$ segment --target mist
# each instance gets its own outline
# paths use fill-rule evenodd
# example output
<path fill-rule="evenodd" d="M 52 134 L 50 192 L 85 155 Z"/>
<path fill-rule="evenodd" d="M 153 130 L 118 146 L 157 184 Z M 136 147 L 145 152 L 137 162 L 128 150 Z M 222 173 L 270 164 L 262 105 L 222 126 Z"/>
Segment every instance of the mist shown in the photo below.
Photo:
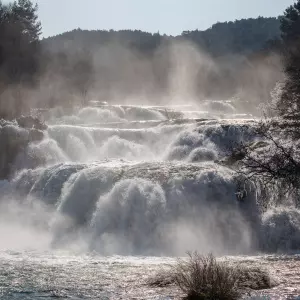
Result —
<path fill-rule="evenodd" d="M 84 251 L 94 251 L 106 255 L 181 255 L 193 247 L 204 253 L 213 251 L 219 254 L 254 252 L 260 250 L 260 231 L 263 224 L 263 212 L 257 201 L 258 193 L 254 188 L 244 187 L 246 201 L 238 199 L 239 188 L 234 171 L 221 162 L 228 156 L 228 150 L 234 143 L 257 142 L 253 125 L 273 100 L 272 96 L 283 76 L 281 57 L 277 48 L 265 48 L 268 42 L 279 35 L 277 18 L 253 19 L 217 24 L 205 31 L 187 31 L 176 37 L 128 30 L 94 31 L 76 30 L 43 40 L 39 40 L 41 27 L 35 16 L 37 9 L 30 5 L 32 30 L 25 34 L 21 31 L 15 37 L 13 27 L 5 30 L 7 40 L 19 37 L 21 42 L 16 57 L 8 46 L 4 52 L 7 63 L 0 68 L 4 84 L 0 94 L 1 113 L 5 120 L 1 121 L 0 132 L 3 142 L 0 150 L 3 155 L 1 179 L 6 180 L 12 185 L 9 201 L 2 200 L 3 223 L 1 234 L 8 248 L 35 246 L 39 248 L 57 249 L 77 246 Z M 262 21 L 267 27 L 254 44 L 253 38 L 261 28 Z M 11 7 L 7 7 L 7 14 L 14 14 Z M 41 237 L 41 242 L 36 243 L 35 237 Z M 227 41 L 220 45 L 220 37 Z M 225 27 L 228 38 L 223 37 Z M 246 27 L 250 36 L 243 33 Z M 246 36 L 240 39 L 241 32 Z"/>
<path fill-rule="evenodd" d="M 257 206 L 255 191 L 249 192 L 247 205 L 236 202 L 236 185 L 233 172 L 215 163 L 227 155 L 224 149 L 234 141 L 244 141 L 255 138 L 250 131 L 244 132 L 241 125 L 224 125 L 221 119 L 235 119 L 238 114 L 245 114 L 252 119 L 262 111 L 257 109 L 259 104 L 266 105 L 271 101 L 271 92 L 282 75 L 278 54 L 272 53 L 251 59 L 243 56 L 216 57 L 201 49 L 190 41 L 181 39 L 163 42 L 149 55 L 142 54 L 118 41 L 108 42 L 105 46 L 76 48 L 71 44 L 49 54 L 50 59 L 44 66 L 36 87 L 20 91 L 23 100 L 49 125 L 40 141 L 31 142 L 19 152 L 14 161 L 12 178 L 18 193 L 24 182 L 28 185 L 24 196 L 31 204 L 25 207 L 15 201 L 3 209 L 3 213 L 9 217 L 3 219 L 2 236 L 6 248 L 66 249 L 86 252 L 95 251 L 103 255 L 184 255 L 189 249 L 197 249 L 202 253 L 214 252 L 219 255 L 256 253 L 260 248 L 261 214 Z M 193 121 L 202 118 L 220 120 L 220 123 L 204 123 L 201 128 Z M 36 242 L 39 235 L 41 242 Z"/>
<path fill-rule="evenodd" d="M 271 52 L 251 57 L 239 55 L 226 55 L 222 57 L 215 57 L 192 42 L 183 39 L 177 40 L 165 40 L 150 54 L 145 54 L 129 47 L 117 40 L 101 46 L 90 47 L 86 45 L 78 46 L 71 44 L 66 46 L 62 49 L 49 52 L 45 46 L 45 51 L 49 57 L 46 61 L 41 61 L 42 69 L 38 79 L 38 85 L 33 88 L 19 87 L 19 94 L 28 109 L 33 107 L 41 109 L 46 108 L 63 107 L 66 113 L 72 112 L 73 107 L 89 105 L 90 101 L 104 101 L 110 104 L 137 105 L 169 105 L 188 104 L 205 109 L 203 103 L 210 100 L 215 101 L 226 100 L 231 101 L 239 113 L 248 113 L 259 117 L 261 112 L 258 105 L 268 105 L 272 100 L 271 94 L 277 83 L 283 79 L 281 59 L 278 53 Z M 6 98 L 12 98 L 17 87 L 13 86 L 5 91 Z M 15 101 L 10 101 L 11 105 L 8 109 L 13 110 Z"/>
<path fill-rule="evenodd" d="M 50 249 L 51 241 L 51 236 L 48 230 L 48 225 L 46 220 L 49 220 L 50 214 L 50 210 L 48 211 L 44 208 L 42 204 L 37 202 L 32 204 L 10 199 L 2 196 L 0 204 L 1 213 L 0 214 L 1 219 L 0 224 L 0 235 L 1 243 L 0 250 L 5 251 L 9 250 L 14 251 L 22 251 L 26 250 L 33 251 L 44 251 Z"/>
<path fill-rule="evenodd" d="M 300 245 L 299 156 L 299 43 L 300 0 L 285 11 L 283 17 L 261 17 L 217 23 L 204 30 L 187 30 L 176 36 L 132 30 L 84 30 L 80 28 L 42 39 L 43 24 L 39 20 L 39 7 L 31 0 L 17 0 L 10 3 L 0 1 L 0 287 L 0 298 L 123 299 L 188 298 L 212 289 L 235 297 L 242 292 L 255 296 L 267 293 L 273 298 L 289 298 L 299 292 L 298 256 Z M 155 7 L 156 13 L 161 14 L 161 7 Z M 197 284 L 200 277 L 205 279 L 203 284 Z M 73 13 L 70 5 L 66 13 Z"/>

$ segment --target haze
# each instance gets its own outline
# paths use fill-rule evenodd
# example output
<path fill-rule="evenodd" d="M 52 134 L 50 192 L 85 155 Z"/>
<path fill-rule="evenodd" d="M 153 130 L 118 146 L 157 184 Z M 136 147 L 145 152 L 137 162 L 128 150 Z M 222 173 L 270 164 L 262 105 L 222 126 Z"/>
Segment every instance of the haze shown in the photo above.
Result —
<path fill-rule="evenodd" d="M 118 0 L 88 0 L 84 1 L 78 0 L 35 0 L 39 5 L 39 15 L 43 25 L 43 36 L 45 37 L 54 35 L 77 28 L 86 29 L 138 29 L 150 32 L 157 32 L 175 35 L 180 34 L 183 30 L 206 29 L 216 22 L 231 21 L 237 19 L 264 16 L 277 16 L 281 14 L 287 6 L 291 5 L 294 2 L 290 0 L 230 0 L 226 1 L 222 0 L 152 0 L 126 0 L 122 1 Z"/>

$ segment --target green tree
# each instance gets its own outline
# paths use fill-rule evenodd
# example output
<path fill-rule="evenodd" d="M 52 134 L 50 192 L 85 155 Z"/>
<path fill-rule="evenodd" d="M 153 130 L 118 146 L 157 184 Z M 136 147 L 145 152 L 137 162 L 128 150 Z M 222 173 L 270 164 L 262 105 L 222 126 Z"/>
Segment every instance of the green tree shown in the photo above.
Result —
<path fill-rule="evenodd" d="M 21 0 L 15 1 L 9 4 L 4 4 L 0 1 L 0 86 L 0 109 L 11 107 L 13 111 L 11 110 L 4 115 L 8 114 L 12 117 L 21 113 L 24 107 L 24 100 L 21 92 L 24 86 L 33 85 L 39 68 L 39 38 L 41 31 L 41 25 L 38 19 L 37 13 L 38 7 L 28 0 Z M 9 89 L 11 90 L 9 101 L 7 95 L 1 97 L 1 93 Z"/>
<path fill-rule="evenodd" d="M 237 151 L 233 151 L 234 157 L 244 157 L 241 161 L 240 168 L 241 173 L 246 175 L 251 181 L 254 177 L 260 185 L 264 195 L 263 199 L 267 208 L 268 200 L 276 201 L 278 205 L 286 204 L 287 199 L 293 200 L 296 207 L 300 207 L 300 149 L 299 145 L 300 135 L 300 60 L 300 0 L 288 7 L 281 18 L 281 28 L 282 48 L 285 65 L 285 79 L 281 96 L 277 104 L 277 108 L 282 118 L 264 121 L 256 129 L 257 137 L 261 138 L 261 142 L 244 145 L 237 146 Z M 274 188 L 277 189 L 276 197 L 273 198 L 274 192 Z M 269 198 L 269 192 L 273 194 Z"/>
<path fill-rule="evenodd" d="M 298 0 L 295 4 L 287 8 L 285 12 L 284 13 L 283 17 L 281 17 L 281 25 L 280 27 L 281 31 L 281 35 L 284 41 L 289 44 L 293 43 L 295 38 L 299 40 L 300 34 L 300 1 Z"/>
<path fill-rule="evenodd" d="M 281 115 L 299 115 L 300 111 L 300 0 L 298 0 L 296 3 L 288 8 L 281 19 L 281 26 L 282 38 L 284 46 L 285 72 L 286 79 L 285 80 L 282 94 L 280 100 L 278 101 L 277 108 Z"/>

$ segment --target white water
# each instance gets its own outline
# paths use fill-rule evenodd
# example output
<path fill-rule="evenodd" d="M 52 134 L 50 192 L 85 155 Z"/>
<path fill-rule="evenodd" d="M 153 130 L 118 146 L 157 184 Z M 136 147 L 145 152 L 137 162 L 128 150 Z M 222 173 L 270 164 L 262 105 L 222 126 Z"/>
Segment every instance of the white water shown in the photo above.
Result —
<path fill-rule="evenodd" d="M 229 255 L 254 254 L 266 249 L 274 253 L 278 251 L 294 251 L 300 248 L 300 211 L 291 207 L 274 208 L 264 213 L 257 203 L 257 192 L 253 185 L 245 186 L 246 198 L 241 201 L 236 195 L 239 191 L 235 172 L 217 163 L 235 143 L 256 139 L 253 133 L 254 119 L 234 119 L 236 113 L 231 103 L 207 103 L 202 111 L 188 107 L 148 107 L 126 106 L 90 107 L 75 111 L 73 115 L 66 116 L 60 111 L 50 112 L 47 118 L 48 128 L 44 140 L 31 144 L 19 154 L 14 164 L 15 175 L 10 182 L 1 182 L 1 224 L 0 237 L 2 254 L 18 251 L 21 260 L 26 253 L 47 253 L 45 260 L 52 261 L 47 254 L 59 250 L 102 255 L 176 256 L 185 254 L 189 250 L 197 250 L 203 253 L 212 252 L 218 255 Z M 215 117 L 222 115 L 227 119 L 200 119 L 209 115 Z M 116 290 L 108 292 L 113 294 L 112 299 L 118 299 Z M 10 130 L 17 132 L 18 128 L 10 126 Z M 10 257 L 3 260 L 14 261 Z M 2 131 L 9 128 L 1 127 Z"/>

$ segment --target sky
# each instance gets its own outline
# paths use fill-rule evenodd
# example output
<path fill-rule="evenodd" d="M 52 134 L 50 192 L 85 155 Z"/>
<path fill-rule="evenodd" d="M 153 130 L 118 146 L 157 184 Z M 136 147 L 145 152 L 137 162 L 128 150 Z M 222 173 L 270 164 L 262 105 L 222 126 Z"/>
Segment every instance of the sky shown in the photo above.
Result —
<path fill-rule="evenodd" d="M 43 29 L 43 36 L 47 37 L 78 28 L 85 29 L 138 29 L 150 32 L 157 32 L 175 35 L 179 34 L 185 30 L 192 30 L 196 29 L 203 30 L 208 28 L 216 22 L 233 21 L 237 19 L 263 16 L 267 17 L 280 15 L 287 7 L 296 1 L 291 0 L 34 0 L 39 6 L 39 14 Z"/>

